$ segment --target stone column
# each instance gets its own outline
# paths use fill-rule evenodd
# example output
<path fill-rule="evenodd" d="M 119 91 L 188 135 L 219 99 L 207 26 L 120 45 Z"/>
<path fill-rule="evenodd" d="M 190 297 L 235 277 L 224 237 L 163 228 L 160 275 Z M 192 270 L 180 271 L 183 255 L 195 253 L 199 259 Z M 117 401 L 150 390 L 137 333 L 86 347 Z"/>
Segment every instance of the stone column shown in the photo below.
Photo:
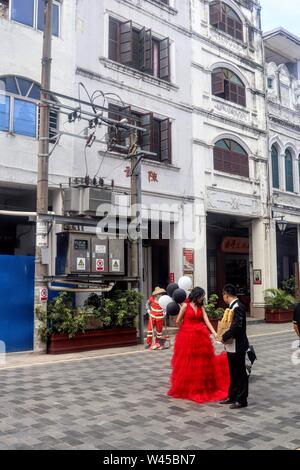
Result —
<path fill-rule="evenodd" d="M 276 232 L 276 226 L 274 221 L 269 222 L 267 219 L 260 219 L 252 222 L 252 263 L 253 261 L 252 270 L 251 289 L 252 293 L 251 312 L 251 316 L 258 318 L 264 318 L 264 291 L 269 288 L 277 287 L 277 265 Z M 260 270 L 262 282 L 261 284 L 255 284 L 253 274 L 256 270 Z"/>
<path fill-rule="evenodd" d="M 279 168 L 279 186 L 281 190 L 285 190 L 286 185 L 285 178 L 285 153 L 280 153 L 279 156 L 279 160 L 278 164 Z"/>

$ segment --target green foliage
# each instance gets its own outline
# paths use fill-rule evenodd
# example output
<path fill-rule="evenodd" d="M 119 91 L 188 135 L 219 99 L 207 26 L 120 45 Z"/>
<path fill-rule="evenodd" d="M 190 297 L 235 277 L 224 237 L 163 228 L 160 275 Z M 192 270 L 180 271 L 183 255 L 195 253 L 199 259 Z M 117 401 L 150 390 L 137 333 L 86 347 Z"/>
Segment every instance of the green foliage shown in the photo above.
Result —
<path fill-rule="evenodd" d="M 48 309 L 47 314 L 40 309 L 36 309 L 37 318 L 42 322 L 39 328 L 39 333 L 42 340 L 46 341 L 48 336 L 61 333 L 68 334 L 71 339 L 77 333 L 85 331 L 89 321 L 94 315 L 94 308 L 86 306 L 74 308 L 72 302 L 72 297 L 67 292 L 61 292 L 55 299 L 48 304 Z"/>
<path fill-rule="evenodd" d="M 282 290 L 283 290 L 293 296 L 295 296 L 296 290 L 296 281 L 295 276 L 291 276 L 290 278 L 282 282 Z"/>
<path fill-rule="evenodd" d="M 281 289 L 277 289 L 273 288 L 274 289 L 269 289 L 265 291 L 265 303 L 267 308 L 272 310 L 281 309 L 288 310 L 292 308 L 296 303 L 296 299 L 292 295 L 285 291 Z"/>
<path fill-rule="evenodd" d="M 100 318 L 103 323 L 103 326 L 107 328 L 118 327 L 133 327 L 135 324 L 135 320 L 139 312 L 140 304 L 143 298 L 143 295 L 133 290 L 122 291 L 118 290 L 113 292 L 110 296 L 103 299 L 100 314 Z"/>
<path fill-rule="evenodd" d="M 222 318 L 224 313 L 224 309 L 217 306 L 219 298 L 217 294 L 212 294 L 209 298 L 206 305 L 205 304 L 205 309 L 207 314 L 210 319 L 220 319 Z"/>
<path fill-rule="evenodd" d="M 101 321 L 102 328 L 125 327 L 134 327 L 135 319 L 139 312 L 139 307 L 143 297 L 142 294 L 132 290 L 126 291 L 117 291 L 101 296 L 95 294 L 91 294 L 85 303 L 83 307 L 74 307 L 72 303 L 72 297 L 67 292 L 61 292 L 56 299 L 48 304 L 48 311 L 44 312 L 42 308 L 36 307 L 36 316 L 40 323 L 38 330 L 41 339 L 45 342 L 50 335 L 63 333 L 68 334 L 70 338 L 74 336 L 78 333 L 86 331 L 93 320 L 97 319 Z"/>

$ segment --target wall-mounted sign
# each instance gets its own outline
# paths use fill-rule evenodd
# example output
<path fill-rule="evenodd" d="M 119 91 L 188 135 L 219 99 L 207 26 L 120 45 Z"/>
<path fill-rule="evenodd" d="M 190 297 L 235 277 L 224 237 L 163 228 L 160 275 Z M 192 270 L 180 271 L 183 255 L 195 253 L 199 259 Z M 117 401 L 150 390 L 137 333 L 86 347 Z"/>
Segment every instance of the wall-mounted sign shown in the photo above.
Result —
<path fill-rule="evenodd" d="M 158 174 L 156 172 L 152 171 L 148 171 L 148 181 L 151 182 L 158 182 Z"/>
<path fill-rule="evenodd" d="M 254 285 L 262 285 L 262 272 L 263 271 L 255 269 L 257 270 L 253 270 L 253 281 Z"/>
<path fill-rule="evenodd" d="M 221 251 L 227 253 L 235 253 L 248 254 L 249 252 L 249 240 L 248 238 L 238 237 L 225 237 L 222 242 L 221 247 Z"/>
<path fill-rule="evenodd" d="M 169 283 L 174 283 L 175 281 L 175 277 L 174 273 L 169 273 Z"/>
<path fill-rule="evenodd" d="M 194 269 L 194 250 L 192 249 L 183 248 L 183 270 L 186 271 L 193 271 Z"/>
<path fill-rule="evenodd" d="M 46 302 L 48 299 L 48 289 L 46 288 L 41 288 L 40 291 L 40 301 L 42 302 Z"/>
<path fill-rule="evenodd" d="M 104 259 L 97 259 L 96 262 L 96 271 L 101 272 L 103 272 L 105 268 L 104 265 Z"/>

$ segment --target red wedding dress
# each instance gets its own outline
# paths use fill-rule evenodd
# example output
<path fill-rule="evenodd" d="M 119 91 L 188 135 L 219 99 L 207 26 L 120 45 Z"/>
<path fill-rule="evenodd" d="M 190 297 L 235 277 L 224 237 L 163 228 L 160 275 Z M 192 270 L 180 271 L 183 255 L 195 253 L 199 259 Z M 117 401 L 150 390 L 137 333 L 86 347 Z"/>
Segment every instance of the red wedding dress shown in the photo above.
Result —
<path fill-rule="evenodd" d="M 183 322 L 175 339 L 174 352 L 171 365 L 172 369 L 171 380 L 171 386 L 168 395 L 177 398 L 187 399 L 200 403 L 210 402 L 225 399 L 228 395 L 228 391 L 230 379 L 228 362 L 226 353 L 224 352 L 219 355 L 215 355 L 214 348 L 210 337 L 210 333 L 204 321 L 201 306 L 196 311 L 188 301 Z"/>

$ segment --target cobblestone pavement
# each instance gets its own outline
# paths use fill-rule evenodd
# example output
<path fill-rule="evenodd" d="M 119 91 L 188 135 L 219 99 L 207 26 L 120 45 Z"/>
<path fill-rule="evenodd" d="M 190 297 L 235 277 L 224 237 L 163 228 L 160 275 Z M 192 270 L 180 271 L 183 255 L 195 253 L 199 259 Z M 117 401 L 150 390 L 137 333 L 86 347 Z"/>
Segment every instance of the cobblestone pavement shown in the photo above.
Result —
<path fill-rule="evenodd" d="M 249 405 L 248 409 L 232 410 L 218 404 L 201 405 L 188 401 L 171 399 L 167 395 L 171 350 L 150 352 L 139 348 L 120 355 L 109 354 L 101 357 L 82 357 L 78 360 L 12 367 L 0 370 L 0 449 L 163 449 L 295 449 L 300 447 L 300 364 L 293 364 L 291 359 L 294 336 L 292 332 L 279 332 L 275 330 L 256 328 L 253 324 L 251 341 L 259 357 L 251 375 Z"/>

